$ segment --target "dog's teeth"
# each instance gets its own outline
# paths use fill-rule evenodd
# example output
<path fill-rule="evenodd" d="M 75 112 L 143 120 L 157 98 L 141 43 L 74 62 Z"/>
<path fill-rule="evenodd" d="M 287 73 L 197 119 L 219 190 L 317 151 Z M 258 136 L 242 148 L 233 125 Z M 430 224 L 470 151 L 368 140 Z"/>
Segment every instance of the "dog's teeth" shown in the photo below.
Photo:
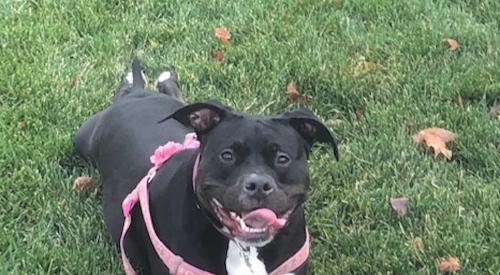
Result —
<path fill-rule="evenodd" d="M 252 228 L 246 227 L 246 231 L 250 233 L 262 233 L 266 231 L 266 229 L 264 228 Z"/>
<path fill-rule="evenodd" d="M 240 227 L 244 230 L 248 230 L 248 228 L 242 219 L 239 219 Z"/>

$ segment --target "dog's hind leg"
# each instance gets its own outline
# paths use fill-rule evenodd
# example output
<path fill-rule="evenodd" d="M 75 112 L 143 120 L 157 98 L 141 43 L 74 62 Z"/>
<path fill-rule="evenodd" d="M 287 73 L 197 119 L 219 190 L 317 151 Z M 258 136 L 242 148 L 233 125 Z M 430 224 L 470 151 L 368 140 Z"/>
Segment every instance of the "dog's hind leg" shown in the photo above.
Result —
<path fill-rule="evenodd" d="M 170 96 L 182 102 L 184 102 L 184 101 L 181 90 L 178 85 L 177 79 L 177 75 L 175 71 L 176 70 L 166 70 L 161 73 L 156 82 L 156 85 L 159 92 Z"/>
<path fill-rule="evenodd" d="M 143 71 L 139 62 L 136 58 L 132 65 L 132 71 L 129 72 L 124 76 L 119 88 L 115 93 L 112 99 L 113 103 L 118 99 L 131 93 L 135 90 L 144 90 L 145 86 L 145 83 L 147 83 L 147 78 Z M 134 79 L 136 83 L 134 83 Z"/>

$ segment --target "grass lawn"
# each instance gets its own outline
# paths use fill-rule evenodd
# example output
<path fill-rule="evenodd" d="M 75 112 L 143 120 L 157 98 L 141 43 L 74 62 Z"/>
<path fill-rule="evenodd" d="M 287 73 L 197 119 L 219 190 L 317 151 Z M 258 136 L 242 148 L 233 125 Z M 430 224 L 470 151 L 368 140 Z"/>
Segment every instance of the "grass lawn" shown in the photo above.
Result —
<path fill-rule="evenodd" d="M 175 65 L 186 97 L 190 101 L 217 98 L 239 110 L 255 113 L 277 113 L 304 105 L 315 111 L 341 139 L 341 160 L 337 163 L 325 147 L 319 147 L 311 158 L 312 187 L 307 205 L 307 216 L 313 240 L 311 273 L 316 274 L 437 274 L 439 258 L 453 255 L 461 260 L 461 274 L 500 274 L 500 119 L 490 114 L 490 108 L 500 96 L 500 1 L 377 0 L 201 1 L 2 0 L 0 8 L 0 274 L 122 274 L 118 253 L 107 234 L 103 222 L 100 187 L 84 192 L 73 191 L 72 186 L 75 177 L 88 174 L 98 177 L 98 173 L 77 158 L 73 149 L 72 138 L 79 125 L 93 113 L 106 107 L 133 55 L 140 55 L 150 79 L 154 79 L 163 68 Z M 458 138 L 449 144 L 455 156 L 450 161 L 415 143 L 411 135 L 426 127 L 440 127 L 452 130 Z M 391 207 L 389 198 L 404 195 L 411 201 L 408 214 L 400 219 Z M 287 83 L 296 81 L 299 92 L 312 98 L 305 102 L 291 102 L 286 95 Z M 213 28 L 226 25 L 233 35 L 228 45 L 221 44 L 213 35 Z M 452 37 L 460 43 L 460 48 L 453 52 L 441 41 Z M 212 55 L 217 47 L 224 51 L 224 60 L 217 64 Z M 414 245 L 415 238 L 421 238 L 423 246 Z"/>

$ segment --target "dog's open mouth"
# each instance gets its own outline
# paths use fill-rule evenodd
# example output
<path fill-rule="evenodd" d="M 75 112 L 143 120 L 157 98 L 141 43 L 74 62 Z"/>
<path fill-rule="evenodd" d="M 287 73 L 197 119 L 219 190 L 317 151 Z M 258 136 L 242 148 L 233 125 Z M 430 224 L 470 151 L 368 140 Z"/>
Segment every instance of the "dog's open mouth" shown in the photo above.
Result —
<path fill-rule="evenodd" d="M 239 214 L 225 209 L 220 202 L 213 198 L 211 201 L 211 205 L 217 217 L 222 224 L 225 232 L 238 239 L 247 243 L 265 243 L 271 240 L 278 230 L 285 226 L 291 211 L 287 211 L 283 216 L 279 217 L 270 209 L 266 208 L 261 208 L 253 210 L 249 212 L 243 212 Z"/>

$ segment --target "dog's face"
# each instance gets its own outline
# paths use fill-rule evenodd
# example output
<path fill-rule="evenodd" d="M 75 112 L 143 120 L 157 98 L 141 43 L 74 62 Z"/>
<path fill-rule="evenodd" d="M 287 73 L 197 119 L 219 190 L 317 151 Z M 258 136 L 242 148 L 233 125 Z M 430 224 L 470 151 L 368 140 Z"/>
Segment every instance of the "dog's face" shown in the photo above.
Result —
<path fill-rule="evenodd" d="M 307 156 L 314 141 L 328 142 L 334 149 L 335 155 L 338 156 L 337 146 L 334 138 L 312 113 L 304 109 L 277 116 L 253 116 L 234 113 L 228 108 L 217 103 L 199 103 L 186 106 L 171 116 L 175 118 L 186 125 L 193 127 L 201 141 L 201 159 L 196 180 L 196 193 L 201 204 L 220 223 L 222 230 L 240 241 L 253 246 L 262 246 L 270 242 L 278 230 L 286 225 L 288 218 L 298 205 L 302 204 L 305 200 L 309 184 L 309 176 L 307 164 Z"/>

